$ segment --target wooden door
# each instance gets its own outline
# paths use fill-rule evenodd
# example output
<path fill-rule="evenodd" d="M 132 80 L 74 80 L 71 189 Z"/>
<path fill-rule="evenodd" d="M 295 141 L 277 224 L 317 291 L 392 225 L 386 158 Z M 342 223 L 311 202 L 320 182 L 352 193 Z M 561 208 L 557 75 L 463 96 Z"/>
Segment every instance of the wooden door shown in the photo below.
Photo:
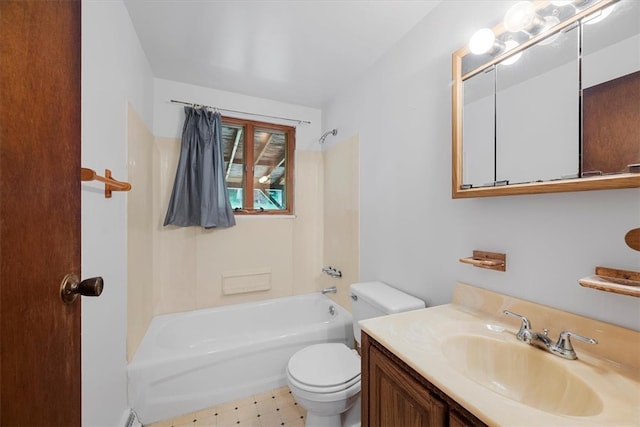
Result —
<path fill-rule="evenodd" d="M 0 426 L 77 426 L 81 425 L 80 356 L 80 300 L 68 306 L 62 303 L 59 294 L 60 283 L 67 273 L 80 274 L 80 194 L 81 80 L 81 17 L 79 0 L 0 0 Z"/>

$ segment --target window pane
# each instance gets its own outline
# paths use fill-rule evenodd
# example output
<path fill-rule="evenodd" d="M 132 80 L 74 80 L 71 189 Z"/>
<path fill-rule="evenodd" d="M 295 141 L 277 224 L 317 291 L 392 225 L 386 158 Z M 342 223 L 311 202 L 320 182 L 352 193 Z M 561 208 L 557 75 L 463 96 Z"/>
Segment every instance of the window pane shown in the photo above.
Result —
<path fill-rule="evenodd" d="M 256 128 L 254 135 L 254 208 L 258 209 L 262 208 L 266 210 L 281 210 L 286 209 L 286 179 L 287 175 L 286 142 L 286 134 L 282 131 L 267 129 Z"/>
<path fill-rule="evenodd" d="M 229 197 L 231 202 L 232 208 L 244 208 L 243 199 L 244 175 L 244 157 L 245 136 L 244 127 L 235 125 L 223 124 L 222 129 L 223 152 L 225 168 L 225 173 Z"/>

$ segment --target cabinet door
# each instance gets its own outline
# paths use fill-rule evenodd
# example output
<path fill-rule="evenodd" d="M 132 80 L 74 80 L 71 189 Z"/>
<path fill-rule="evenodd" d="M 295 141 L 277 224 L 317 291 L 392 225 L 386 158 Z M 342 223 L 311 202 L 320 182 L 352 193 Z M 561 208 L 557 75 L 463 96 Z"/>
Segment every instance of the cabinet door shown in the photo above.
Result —
<path fill-rule="evenodd" d="M 414 378 L 375 347 L 371 346 L 370 350 L 369 415 L 369 425 L 377 427 L 440 427 L 445 425 L 447 406 L 441 401 L 432 395 Z"/>

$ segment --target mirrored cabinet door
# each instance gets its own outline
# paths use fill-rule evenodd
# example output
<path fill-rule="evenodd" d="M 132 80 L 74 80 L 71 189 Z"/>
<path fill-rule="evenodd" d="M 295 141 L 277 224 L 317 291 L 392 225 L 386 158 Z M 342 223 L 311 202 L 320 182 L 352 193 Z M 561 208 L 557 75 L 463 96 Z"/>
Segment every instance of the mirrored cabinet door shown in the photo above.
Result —
<path fill-rule="evenodd" d="M 463 131 L 464 138 L 463 165 L 463 183 L 477 187 L 495 182 L 495 119 L 494 115 L 495 109 L 495 66 L 464 81 L 464 108 Z"/>
<path fill-rule="evenodd" d="M 583 172 L 584 176 L 616 174 L 625 172 L 630 164 L 640 163 L 640 1 L 622 1 L 584 19 L 582 25 L 583 38 L 582 53 L 583 146 L 582 150 Z"/>
<path fill-rule="evenodd" d="M 568 30 L 562 31 L 527 49 L 521 54 L 497 65 L 496 102 L 496 181 L 507 181 L 511 184 L 578 177 L 579 146 L 579 29 L 577 25 Z"/>

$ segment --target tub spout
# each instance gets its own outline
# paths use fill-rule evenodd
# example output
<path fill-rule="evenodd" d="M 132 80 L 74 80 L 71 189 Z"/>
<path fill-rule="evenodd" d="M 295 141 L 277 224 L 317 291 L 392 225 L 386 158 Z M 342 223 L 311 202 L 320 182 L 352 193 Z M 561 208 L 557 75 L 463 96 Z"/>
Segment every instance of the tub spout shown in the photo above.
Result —
<path fill-rule="evenodd" d="M 328 287 L 322 290 L 322 294 L 335 293 L 333 294 L 337 293 L 337 290 L 336 286 L 331 286 L 333 287 Z"/>

